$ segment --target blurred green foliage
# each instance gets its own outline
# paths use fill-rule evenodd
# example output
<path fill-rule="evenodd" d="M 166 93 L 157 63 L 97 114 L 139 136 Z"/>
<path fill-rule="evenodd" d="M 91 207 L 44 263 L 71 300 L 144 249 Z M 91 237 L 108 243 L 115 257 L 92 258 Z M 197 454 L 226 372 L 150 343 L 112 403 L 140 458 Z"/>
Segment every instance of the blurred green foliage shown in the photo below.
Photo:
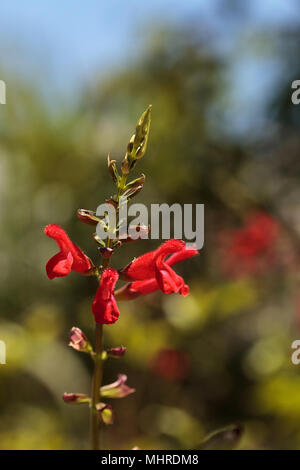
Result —
<path fill-rule="evenodd" d="M 153 106 L 152 125 L 147 154 L 136 166 L 136 176 L 143 172 L 148 176 L 139 203 L 204 203 L 206 208 L 205 246 L 198 257 L 180 265 L 177 269 L 190 284 L 190 295 L 186 298 L 156 293 L 129 303 L 120 303 L 121 317 L 115 325 L 105 328 L 106 347 L 125 345 L 128 349 L 125 357 L 105 364 L 104 382 L 113 381 L 119 371 L 128 374 L 128 382 L 137 392 L 115 404 L 115 424 L 105 431 L 106 448 L 197 448 L 211 431 L 237 421 L 244 423 L 245 433 L 239 444 L 240 448 L 300 448 L 300 388 L 298 368 L 290 363 L 291 342 L 298 337 L 299 324 L 297 275 L 289 264 L 256 278 L 229 279 L 221 272 L 219 263 L 218 234 L 226 229 L 240 226 L 246 213 L 252 209 L 268 210 L 284 227 L 281 243 L 284 256 L 289 260 L 298 250 L 299 160 L 299 114 L 288 105 L 283 89 L 275 89 L 265 136 L 249 135 L 247 140 L 226 134 L 222 123 L 229 92 L 225 77 L 229 64 L 190 31 L 155 32 L 140 58 L 84 90 L 80 102 L 68 107 L 58 103 L 54 110 L 47 105 L 36 88 L 17 77 L 12 77 L 15 92 L 1 109 L 0 128 L 0 210 L 1 214 L 0 337 L 7 345 L 7 365 L 0 365 L 0 449 L 56 449 L 88 447 L 88 413 L 85 407 L 69 407 L 60 400 L 63 391 L 89 393 L 91 366 L 88 359 L 67 347 L 69 328 L 79 325 L 92 340 L 93 328 L 91 304 L 96 287 L 95 280 L 75 275 L 49 282 L 45 273 L 45 263 L 56 251 L 56 246 L 42 234 L 47 223 L 61 223 L 73 240 L 95 260 L 100 261 L 90 228 L 76 219 L 76 208 L 94 209 L 111 194 L 112 186 L 106 167 L 107 152 L 120 162 L 137 118 L 150 102 Z M 180 381 L 170 381 L 156 374 L 150 364 L 156 353 L 165 347 L 181 350 L 188 354 L 190 364 L 187 377 Z M 119 269 L 140 253 L 157 246 L 155 241 L 141 241 L 120 250 L 112 265 Z"/>

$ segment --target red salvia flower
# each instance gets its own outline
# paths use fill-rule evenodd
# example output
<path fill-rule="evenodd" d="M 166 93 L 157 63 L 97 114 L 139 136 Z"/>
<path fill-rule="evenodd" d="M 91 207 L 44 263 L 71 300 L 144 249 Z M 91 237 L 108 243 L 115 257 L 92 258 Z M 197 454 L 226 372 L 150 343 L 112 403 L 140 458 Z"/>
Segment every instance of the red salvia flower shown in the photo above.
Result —
<path fill-rule="evenodd" d="M 236 277 L 243 275 L 258 273 L 262 272 L 267 268 L 276 262 L 275 246 L 279 233 L 279 225 L 277 221 L 266 213 L 260 212 L 256 212 L 249 215 L 246 223 L 243 228 L 224 233 L 221 242 L 224 251 L 223 268 L 226 274 Z"/>
<path fill-rule="evenodd" d="M 101 278 L 99 286 L 97 290 L 95 298 L 92 305 L 92 311 L 96 322 L 102 324 L 111 324 L 115 323 L 118 319 L 119 315 L 119 311 L 117 305 L 114 295 L 114 288 L 119 276 L 118 272 L 112 268 L 108 268 L 104 270 Z"/>
<path fill-rule="evenodd" d="M 183 241 L 173 239 L 165 242 L 156 250 L 145 254 L 136 259 L 124 269 L 121 272 L 122 277 L 126 279 L 135 279 L 135 281 L 128 284 L 123 287 L 116 292 L 116 297 L 121 300 L 132 299 L 141 295 L 145 295 L 160 289 L 166 294 L 179 293 L 184 296 L 188 294 L 189 288 L 185 283 L 182 277 L 176 274 L 171 266 L 179 262 L 199 254 L 196 249 L 187 247 Z M 167 260 L 166 257 L 171 254 Z"/>
<path fill-rule="evenodd" d="M 46 271 L 49 278 L 53 279 L 56 277 L 63 277 L 68 275 L 71 271 L 71 270 L 79 273 L 86 274 L 94 267 L 91 261 L 81 250 L 81 249 L 70 240 L 66 232 L 58 225 L 54 224 L 51 224 L 45 227 L 44 232 L 46 235 L 54 239 L 57 243 L 60 249 L 60 251 L 49 260 L 46 265 Z"/>

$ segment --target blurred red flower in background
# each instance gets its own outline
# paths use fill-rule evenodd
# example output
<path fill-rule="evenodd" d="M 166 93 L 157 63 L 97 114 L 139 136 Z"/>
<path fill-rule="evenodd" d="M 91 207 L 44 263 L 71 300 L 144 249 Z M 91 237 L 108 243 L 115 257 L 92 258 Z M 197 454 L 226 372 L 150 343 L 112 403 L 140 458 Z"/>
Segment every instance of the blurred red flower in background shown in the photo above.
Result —
<path fill-rule="evenodd" d="M 221 266 L 225 274 L 234 277 L 262 273 L 268 268 L 275 265 L 277 261 L 275 246 L 279 236 L 279 224 L 274 218 L 263 212 L 256 212 L 249 215 L 243 228 L 235 230 L 227 231 L 223 232 L 220 240 L 223 253 Z"/>
<path fill-rule="evenodd" d="M 152 372 L 161 377 L 168 380 L 173 381 L 179 381 L 185 379 L 188 375 L 190 363 L 188 355 L 183 351 L 178 350 L 174 349 L 162 349 L 154 356 L 150 362 L 150 368 Z"/>

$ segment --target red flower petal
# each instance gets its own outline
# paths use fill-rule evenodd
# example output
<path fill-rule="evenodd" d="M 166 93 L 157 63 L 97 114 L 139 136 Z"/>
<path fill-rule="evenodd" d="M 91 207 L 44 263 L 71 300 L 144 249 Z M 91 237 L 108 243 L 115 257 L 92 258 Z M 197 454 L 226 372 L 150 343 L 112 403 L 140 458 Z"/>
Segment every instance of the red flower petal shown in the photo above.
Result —
<path fill-rule="evenodd" d="M 111 324 L 115 323 L 118 319 L 119 315 L 119 311 L 117 305 L 114 295 L 114 288 L 117 281 L 119 277 L 118 272 L 112 268 L 107 268 L 103 273 L 100 282 L 95 298 L 92 305 L 92 311 L 94 316 L 97 323 L 106 324 Z"/>
<path fill-rule="evenodd" d="M 171 255 L 166 261 L 166 263 L 170 266 L 171 266 L 185 260 L 195 256 L 199 254 L 198 250 L 194 248 L 188 247 L 186 246 L 184 250 L 178 252 Z"/>
<path fill-rule="evenodd" d="M 161 260 L 157 265 L 156 270 L 156 279 L 158 283 L 159 287 L 165 294 L 178 293 L 183 286 L 184 285 L 184 281 L 182 277 L 176 274 L 174 270 L 165 262 Z"/>
<path fill-rule="evenodd" d="M 189 288 L 184 282 L 183 278 L 175 273 L 170 266 L 181 261 L 197 255 L 198 251 L 194 248 L 186 247 L 183 241 L 175 240 L 169 240 L 163 244 L 156 250 L 141 256 L 122 271 L 122 273 L 129 277 L 135 275 L 140 276 L 142 275 L 140 271 L 142 264 L 151 263 L 147 267 L 147 273 L 154 271 L 154 276 L 149 279 L 140 280 L 136 280 L 124 286 L 116 292 L 116 297 L 121 300 L 127 300 L 135 298 L 139 296 L 148 294 L 160 289 L 167 294 L 176 293 L 178 292 L 185 297 L 189 293 Z M 169 253 L 173 253 L 166 261 L 165 258 Z"/>
<path fill-rule="evenodd" d="M 91 261 L 81 250 L 81 249 L 70 240 L 66 232 L 59 226 L 54 224 L 50 224 L 44 228 L 44 233 L 55 240 L 60 248 L 60 252 L 55 255 L 47 262 L 46 269 L 47 274 L 50 279 L 57 277 L 63 277 L 69 274 L 71 270 L 81 273 L 87 273 L 93 266 Z"/>
<path fill-rule="evenodd" d="M 46 265 L 46 271 L 48 276 L 51 280 L 55 278 L 56 277 L 63 277 L 68 275 L 71 271 L 72 266 L 73 262 L 73 258 L 70 252 L 68 254 L 66 258 L 65 259 L 65 255 L 61 252 L 59 252 L 51 258 L 48 261 Z"/>
<path fill-rule="evenodd" d="M 136 259 L 122 271 L 122 274 L 125 274 L 128 279 L 137 280 L 143 280 L 156 277 L 156 261 L 165 258 L 169 255 L 176 252 L 184 250 L 185 244 L 182 240 L 171 239 L 162 244 L 160 247 L 153 251 L 147 253 L 141 256 Z"/>

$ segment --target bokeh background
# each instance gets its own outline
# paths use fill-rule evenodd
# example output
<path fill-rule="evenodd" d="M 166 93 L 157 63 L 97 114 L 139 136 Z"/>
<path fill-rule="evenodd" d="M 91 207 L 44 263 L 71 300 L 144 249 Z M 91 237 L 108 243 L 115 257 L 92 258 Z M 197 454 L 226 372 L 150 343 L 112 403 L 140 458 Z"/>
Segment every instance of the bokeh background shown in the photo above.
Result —
<path fill-rule="evenodd" d="M 93 259 L 101 261 L 90 228 L 76 218 L 76 208 L 94 209 L 114 190 L 106 168 L 107 152 L 120 161 L 139 115 L 150 102 L 154 108 L 148 151 L 134 172 L 147 174 L 146 186 L 135 202 L 205 203 L 205 245 L 199 256 L 175 268 L 190 283 L 190 296 L 155 294 L 119 305 L 121 313 L 118 323 L 105 329 L 106 347 L 126 345 L 126 357 L 106 363 L 104 381 L 113 382 L 118 372 L 124 372 L 136 393 L 114 403 L 116 424 L 106 428 L 104 440 L 106 448 L 178 449 L 197 448 L 208 433 L 232 423 L 242 423 L 244 432 L 238 446 L 242 449 L 300 449 L 300 367 L 291 363 L 291 342 L 300 337 L 299 240 L 300 235 L 299 140 L 300 107 L 291 104 L 291 81 L 299 79 L 300 7 L 298 0 L 189 0 L 122 1 L 48 2 L 5 0 L 0 4 L 0 78 L 7 84 L 7 105 L 0 105 L 0 339 L 7 343 L 7 365 L 0 365 L 0 449 L 67 449 L 88 448 L 88 409 L 67 405 L 60 399 L 63 392 L 89 392 L 91 368 L 88 358 L 68 348 L 68 330 L 78 325 L 93 339 L 92 303 L 96 281 L 73 273 L 65 279 L 47 280 L 44 263 L 57 251 L 55 243 L 43 235 L 44 225 L 58 222 Z M 137 255 L 157 246 L 158 242 L 141 241 L 121 249 L 112 264 L 118 269 Z"/>

